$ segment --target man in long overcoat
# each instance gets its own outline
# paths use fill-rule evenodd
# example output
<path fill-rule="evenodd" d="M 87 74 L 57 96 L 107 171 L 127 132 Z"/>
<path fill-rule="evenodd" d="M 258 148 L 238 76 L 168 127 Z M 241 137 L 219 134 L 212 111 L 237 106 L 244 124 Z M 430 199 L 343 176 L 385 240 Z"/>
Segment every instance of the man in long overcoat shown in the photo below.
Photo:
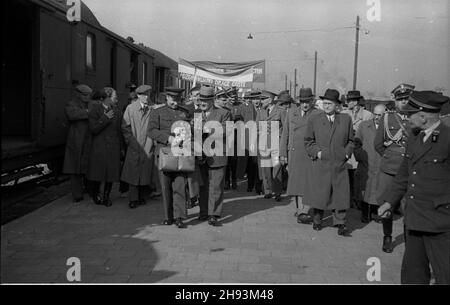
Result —
<path fill-rule="evenodd" d="M 263 108 L 258 112 L 256 121 L 258 126 L 258 145 L 260 156 L 260 165 L 262 172 L 263 181 L 265 196 L 263 197 L 267 199 L 275 196 L 276 201 L 281 201 L 282 183 L 282 167 L 279 158 L 279 141 L 281 137 L 284 123 L 286 116 L 286 109 L 275 103 L 274 98 L 277 95 L 269 91 L 263 91 Z M 272 122 L 278 123 L 278 130 L 272 130 Z M 272 134 L 274 134 L 276 138 L 274 138 L 275 142 L 272 141 Z M 261 123 L 267 123 L 267 126 L 261 125 Z M 275 123 L 273 127 L 277 126 Z"/>
<path fill-rule="evenodd" d="M 151 109 L 149 105 L 149 96 L 152 88 L 148 85 L 142 85 L 136 89 L 138 101 L 128 105 L 123 116 L 122 125 L 122 131 L 127 148 L 127 151 L 124 164 L 122 171 L 121 180 L 129 184 L 129 208 L 135 208 L 140 204 L 145 204 L 142 192 L 142 186 L 149 186 L 152 180 L 152 172 L 154 159 L 153 146 L 153 141 L 148 135 L 148 128 Z"/>
<path fill-rule="evenodd" d="M 380 124 L 380 120 L 385 111 L 385 105 L 381 104 L 375 106 L 374 111 L 374 117 L 372 120 L 364 121 L 360 124 L 355 136 L 355 144 L 354 155 L 358 165 L 355 174 L 355 182 L 360 184 L 356 189 L 361 190 L 361 193 L 356 196 L 361 199 L 361 220 L 364 224 L 370 222 L 372 214 L 376 214 L 376 209 L 378 208 L 377 197 L 378 177 L 380 168 L 381 156 L 375 151 L 374 142 L 375 136 Z"/>
<path fill-rule="evenodd" d="M 345 165 L 353 151 L 353 131 L 351 119 L 348 115 L 337 113 L 336 108 L 337 104 L 340 103 L 338 91 L 333 89 L 327 89 L 324 96 L 319 97 L 323 100 L 323 108 L 324 112 L 311 117 L 308 121 L 305 137 L 305 147 L 308 154 L 313 160 L 312 169 L 307 180 L 305 199 L 314 210 L 313 221 L 313 229 L 317 230 L 321 230 L 324 210 L 333 210 L 333 224 L 338 226 L 338 235 L 347 235 L 349 232 L 346 226 L 346 212 L 350 205 L 350 190 L 348 173 Z"/>
<path fill-rule="evenodd" d="M 285 122 L 283 125 L 283 129 L 280 147 L 280 162 L 283 164 L 288 164 L 288 168 L 289 176 L 287 190 L 287 195 L 293 196 L 296 202 L 298 219 L 298 223 L 309 223 L 313 220 L 309 214 L 310 206 L 302 202 L 305 193 L 306 181 L 307 178 L 306 173 L 312 171 L 312 160 L 308 155 L 305 148 L 304 141 L 308 119 L 312 116 L 319 113 L 320 111 L 312 107 L 314 96 L 310 88 L 301 88 L 299 97 L 300 105 L 298 108 L 293 108 L 288 111 Z"/>
<path fill-rule="evenodd" d="M 93 90 L 86 85 L 77 85 L 76 90 L 77 94 L 76 98 L 68 102 L 65 108 L 65 112 L 70 124 L 66 144 L 63 172 L 70 175 L 71 179 L 71 187 L 73 199 L 76 202 L 83 200 L 83 180 L 84 176 L 87 172 L 89 152 L 90 135 L 88 118 L 90 98 L 92 91 Z"/>

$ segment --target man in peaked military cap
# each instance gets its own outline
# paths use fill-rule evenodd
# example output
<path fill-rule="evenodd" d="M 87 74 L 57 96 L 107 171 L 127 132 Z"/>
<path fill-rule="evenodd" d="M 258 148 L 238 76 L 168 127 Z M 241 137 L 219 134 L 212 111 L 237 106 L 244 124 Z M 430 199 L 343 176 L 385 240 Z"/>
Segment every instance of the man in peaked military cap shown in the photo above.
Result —
<path fill-rule="evenodd" d="M 381 155 L 380 171 L 378 177 L 378 182 L 377 197 L 380 197 L 391 183 L 397 172 L 403 157 L 405 153 L 407 140 L 410 135 L 410 131 L 408 125 L 408 113 L 406 107 L 408 99 L 414 88 L 414 86 L 406 84 L 401 84 L 392 90 L 391 95 L 395 102 L 395 109 L 386 111 L 380 122 L 379 128 L 377 130 L 374 142 L 375 150 Z M 388 217 L 382 219 L 384 237 L 382 250 L 387 253 L 391 253 L 393 250 L 392 239 L 393 219 Z M 383 203 L 379 199 L 379 204 Z"/>
<path fill-rule="evenodd" d="M 157 158 L 159 158 L 159 151 L 163 148 L 168 148 L 179 144 L 177 135 L 171 130 L 174 123 L 179 124 L 181 120 L 189 123 L 190 119 L 189 111 L 182 107 L 180 107 L 181 103 L 181 93 L 185 90 L 181 88 L 166 88 L 164 94 L 166 98 L 166 105 L 151 112 L 148 133 L 149 137 L 156 142 L 156 148 L 155 153 Z M 186 192 L 187 174 L 180 172 L 169 172 L 159 171 L 159 175 L 162 191 L 165 215 L 164 225 L 172 225 L 174 222 L 178 228 L 185 228 L 186 226 L 182 221 L 187 218 L 186 211 Z M 188 140 L 191 134 L 185 133 L 189 137 L 183 140 Z M 180 124 L 180 129 L 184 126 Z"/>
<path fill-rule="evenodd" d="M 448 102 L 449 98 L 433 91 L 415 91 L 410 94 L 407 110 L 412 112 L 409 120 L 413 135 L 409 137 L 404 157 L 392 183 L 381 198 L 384 203 L 378 210 L 378 214 L 383 217 L 389 217 L 395 207 L 399 205 L 402 198 L 406 198 L 405 211 L 405 228 L 406 232 L 405 249 L 401 272 L 401 284 L 429 284 L 431 279 L 429 265 L 431 265 L 437 284 L 450 285 L 450 129 L 439 120 L 439 112 L 443 104 Z"/>
<path fill-rule="evenodd" d="M 76 202 L 83 200 L 83 180 L 84 176 L 87 172 L 87 167 L 89 152 L 90 137 L 88 116 L 89 110 L 90 96 L 92 92 L 92 89 L 86 85 L 81 84 L 75 87 L 77 95 L 76 98 L 68 102 L 64 109 L 69 122 L 69 129 L 66 144 L 63 172 L 71 175 L 71 185 L 73 200 Z"/>

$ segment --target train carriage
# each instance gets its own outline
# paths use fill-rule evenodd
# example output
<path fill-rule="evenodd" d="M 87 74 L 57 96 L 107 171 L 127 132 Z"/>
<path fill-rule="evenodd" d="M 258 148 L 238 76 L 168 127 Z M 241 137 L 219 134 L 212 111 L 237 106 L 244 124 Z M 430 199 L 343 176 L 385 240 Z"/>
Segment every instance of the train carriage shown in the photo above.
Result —
<path fill-rule="evenodd" d="M 85 4 L 81 2 L 81 22 L 68 22 L 66 15 L 68 8 L 66 1 L 50 0 L 2 0 L 2 34 L 4 38 L 2 49 L 2 184 L 8 181 L 29 173 L 29 169 L 21 174 L 20 169 L 41 163 L 46 163 L 56 169 L 62 164 L 68 124 L 64 111 L 65 103 L 73 97 L 75 85 L 83 83 L 95 88 L 111 86 L 117 90 L 120 102 L 126 105 L 131 84 L 152 84 L 158 93 L 177 81 L 169 77 L 170 71 L 177 69 L 177 63 L 160 52 L 135 43 L 130 39 L 125 39 L 103 27 Z"/>

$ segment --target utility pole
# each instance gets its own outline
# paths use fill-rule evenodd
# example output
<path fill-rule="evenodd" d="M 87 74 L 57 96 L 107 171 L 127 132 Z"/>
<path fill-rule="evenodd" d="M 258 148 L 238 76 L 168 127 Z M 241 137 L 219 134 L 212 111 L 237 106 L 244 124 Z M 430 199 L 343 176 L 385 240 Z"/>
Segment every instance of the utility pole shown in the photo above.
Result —
<path fill-rule="evenodd" d="M 290 87 L 289 94 L 292 95 L 292 82 L 290 79 L 289 83 L 290 81 Z"/>
<path fill-rule="evenodd" d="M 294 91 L 292 95 L 293 96 L 295 97 L 296 96 L 297 88 L 297 70 L 295 67 L 294 72 Z"/>
<path fill-rule="evenodd" d="M 285 76 L 285 90 L 287 90 L 287 73 Z"/>
<path fill-rule="evenodd" d="M 317 71 L 317 51 L 315 51 L 314 66 L 314 73 L 313 90 L 315 96 L 316 94 L 316 87 Z"/>
<path fill-rule="evenodd" d="M 353 90 L 356 90 L 357 77 L 357 73 L 358 55 L 359 35 L 360 23 L 360 18 L 358 14 L 356 21 L 356 29 L 355 46 L 354 65 L 353 84 Z"/>

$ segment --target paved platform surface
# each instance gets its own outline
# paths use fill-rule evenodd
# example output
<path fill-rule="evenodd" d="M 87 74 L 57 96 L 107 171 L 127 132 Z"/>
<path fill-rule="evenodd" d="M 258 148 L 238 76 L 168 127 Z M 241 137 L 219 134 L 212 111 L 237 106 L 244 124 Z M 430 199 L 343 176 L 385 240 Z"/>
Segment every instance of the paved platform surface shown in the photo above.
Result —
<path fill-rule="evenodd" d="M 163 219 L 162 203 L 160 199 L 151 200 L 145 205 L 133 210 L 127 207 L 128 200 L 115 193 L 112 207 L 97 206 L 87 199 L 77 204 L 72 202 L 70 196 L 63 197 L 25 216 L 1 227 L 1 283 L 68 283 L 66 274 L 70 266 L 66 265 L 68 257 L 78 257 L 81 263 L 81 282 L 86 283 L 281 283 L 399 284 L 400 280 L 400 268 L 404 247 L 402 232 L 402 218 L 394 222 L 394 237 L 396 246 L 392 255 L 381 252 L 382 234 L 381 225 L 373 222 L 367 225 L 359 222 L 359 211 L 350 210 L 349 225 L 353 230 L 351 238 L 338 236 L 336 228 L 328 227 L 319 232 L 313 231 L 311 226 L 298 224 L 294 216 L 295 206 L 287 197 L 281 202 L 265 199 L 243 191 L 245 186 L 240 184 L 240 191 L 227 191 L 221 227 L 211 227 L 207 223 L 197 221 L 198 207 L 189 210 L 188 228 L 180 230 L 174 226 L 159 225 Z M 379 258 L 381 265 L 381 282 L 368 282 L 366 275 L 369 268 L 366 261 L 371 257 Z M 329 216 L 327 223 L 332 222 Z"/>

